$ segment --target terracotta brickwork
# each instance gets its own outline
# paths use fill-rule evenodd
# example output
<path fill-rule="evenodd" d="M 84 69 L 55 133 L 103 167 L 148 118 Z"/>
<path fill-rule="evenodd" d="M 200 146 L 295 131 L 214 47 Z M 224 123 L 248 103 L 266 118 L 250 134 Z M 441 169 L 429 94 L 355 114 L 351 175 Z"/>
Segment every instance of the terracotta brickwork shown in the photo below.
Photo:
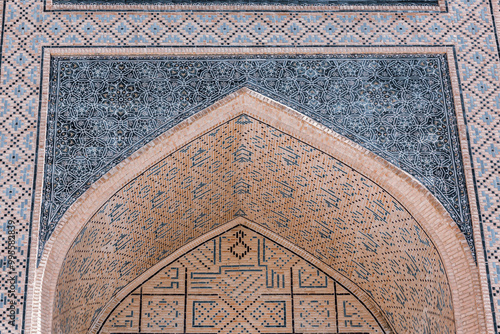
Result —
<path fill-rule="evenodd" d="M 242 114 L 188 143 L 145 171 L 106 202 L 77 236 L 62 265 L 56 292 L 55 332 L 84 332 L 89 326 L 96 311 L 119 290 L 151 266 L 188 242 L 206 233 L 237 216 L 244 216 L 306 250 L 357 284 L 375 300 L 397 332 L 420 331 L 427 327 L 436 332 L 455 332 L 452 300 L 442 262 L 436 249 L 421 227 L 397 200 L 368 178 L 334 158 L 252 117 Z M 404 286 L 392 281 L 395 274 L 405 282 Z M 439 298 L 432 291 L 441 291 Z"/>
<path fill-rule="evenodd" d="M 367 307 L 343 286 L 309 263 L 283 247 L 243 226 L 237 226 L 225 233 L 205 242 L 174 262 L 164 267 L 128 295 L 108 316 L 100 333 L 138 333 L 142 332 L 191 333 L 249 332 L 270 333 L 351 333 L 355 332 L 374 333 L 385 333 Z"/>
<path fill-rule="evenodd" d="M 46 124 L 50 60 L 50 54 L 73 54 L 85 57 L 107 55 L 170 55 L 182 53 L 192 56 L 215 54 L 241 55 L 260 48 L 256 53 L 323 53 L 331 47 L 342 53 L 427 53 L 431 50 L 446 55 L 449 64 L 464 163 L 477 262 L 472 259 L 471 253 L 455 224 L 429 193 L 426 202 L 408 210 L 434 243 L 448 277 L 457 332 L 497 332 L 500 321 L 500 266 L 498 262 L 499 236 L 499 155 L 500 65 L 497 27 L 500 23 L 500 5 L 497 1 L 465 0 L 440 1 L 438 6 L 319 6 L 314 8 L 297 6 L 258 7 L 233 5 L 224 7 L 145 5 L 111 7 L 107 5 L 71 4 L 59 5 L 50 0 L 3 0 L 0 6 L 1 18 L 0 119 L 3 129 L 0 135 L 1 162 L 0 167 L 0 192 L 2 219 L 2 292 L 0 333 L 49 332 L 56 281 L 63 258 L 80 229 L 102 204 L 124 185 L 155 161 L 137 157 L 159 142 L 151 142 L 101 178 L 70 208 L 47 243 L 46 252 L 38 254 L 42 212 L 41 201 L 44 183 Z M 417 199 L 401 199 L 409 193 L 388 190 L 386 183 L 383 188 L 400 201 Z M 134 161 L 141 166 L 118 177 L 117 173 Z M 249 201 L 242 210 L 248 215 L 252 206 Z M 423 222 L 432 210 L 433 219 Z M 395 324 L 414 321 L 405 318 Z M 111 178 L 119 187 L 107 183 Z"/>

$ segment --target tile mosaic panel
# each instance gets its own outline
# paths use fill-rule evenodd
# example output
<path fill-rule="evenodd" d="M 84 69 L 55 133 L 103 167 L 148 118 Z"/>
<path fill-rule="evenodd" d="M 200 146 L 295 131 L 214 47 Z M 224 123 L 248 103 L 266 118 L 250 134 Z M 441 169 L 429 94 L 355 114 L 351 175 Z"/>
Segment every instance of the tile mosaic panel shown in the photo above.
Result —
<path fill-rule="evenodd" d="M 474 246 L 464 171 L 447 66 L 444 56 L 438 55 L 386 56 L 382 55 L 344 56 L 292 57 L 198 58 L 126 59 L 72 59 L 56 58 L 52 66 L 45 169 L 39 256 L 58 221 L 68 207 L 98 179 L 114 166 L 149 141 L 168 129 L 240 88 L 248 87 L 293 108 L 378 154 L 417 178 L 441 201 L 463 232 L 472 250 Z"/>
<path fill-rule="evenodd" d="M 385 333 L 377 320 L 363 303 L 337 282 L 306 261 L 290 251 L 246 227 L 238 226 L 206 242 L 160 270 L 124 299 L 110 314 L 101 328 L 100 333 L 282 333 L 362 333 L 366 334 Z M 183 285 L 188 289 L 159 289 L 157 282 L 161 282 L 172 287 Z M 277 253 L 288 259 L 285 264 L 275 257 Z M 137 313 L 127 312 L 133 302 Z M 151 295 L 151 286 L 158 289 Z M 172 278 L 171 272 L 180 273 Z M 130 320 L 124 324 L 124 316 Z"/>
<path fill-rule="evenodd" d="M 375 301 L 397 332 L 454 333 L 455 327 L 450 288 L 438 251 L 417 222 L 392 196 L 375 183 L 339 161 L 293 137 L 249 116 L 243 114 L 202 135 L 150 167 L 112 196 L 86 224 L 67 253 L 58 280 L 54 326 L 56 332 L 85 333 L 108 300 L 142 273 L 182 246 L 234 218 L 243 216 L 277 234 L 310 253 L 359 286 Z M 160 291 L 183 291 L 182 270 L 172 266 L 142 287 L 144 292 L 156 295 Z M 276 277 L 268 277 L 277 293 L 284 288 L 279 283 L 288 281 L 286 269 L 294 259 L 280 248 L 266 249 L 266 257 L 272 261 Z M 228 314 L 218 298 L 197 305 L 199 311 L 195 326 L 217 326 Z M 319 291 L 326 283 L 321 276 L 314 275 L 304 267 L 298 267 L 293 287 L 300 293 Z M 194 264 L 206 263 L 207 272 L 218 272 L 217 268 L 208 261 L 219 255 L 209 242 L 189 254 Z M 227 294 L 226 298 L 236 298 L 243 308 L 255 302 L 254 295 L 236 296 L 230 285 L 220 289 Z M 257 277 L 235 271 L 233 280 L 245 278 L 245 291 L 251 292 L 259 288 Z M 226 252 L 243 259 L 252 247 L 242 241 L 231 246 Z M 191 282 L 187 289 L 201 289 L 209 284 L 200 279 Z M 346 317 L 357 312 L 346 303 Z M 206 316 L 209 311 L 218 313 L 217 317 Z"/>

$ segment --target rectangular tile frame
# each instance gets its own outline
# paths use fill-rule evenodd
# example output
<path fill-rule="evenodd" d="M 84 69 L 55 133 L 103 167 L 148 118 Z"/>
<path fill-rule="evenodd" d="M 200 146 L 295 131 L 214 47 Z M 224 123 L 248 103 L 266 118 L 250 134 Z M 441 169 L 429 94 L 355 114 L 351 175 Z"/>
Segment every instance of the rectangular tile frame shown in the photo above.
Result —
<path fill-rule="evenodd" d="M 56 273 L 44 273 L 44 268 L 37 268 L 37 255 L 43 181 L 45 158 L 45 148 L 46 138 L 50 72 L 51 58 L 61 56 L 95 57 L 100 56 L 106 57 L 121 56 L 135 57 L 162 56 L 217 56 L 232 55 L 237 56 L 265 54 L 270 55 L 313 55 L 330 54 L 334 55 L 353 54 L 445 54 L 447 58 L 459 135 L 472 220 L 477 263 L 481 282 L 488 282 L 488 284 L 481 284 L 483 301 L 486 311 L 490 308 L 489 301 L 483 297 L 489 296 L 489 279 L 486 270 L 487 265 L 484 255 L 483 242 L 477 205 L 476 188 L 473 177 L 473 170 L 470 155 L 470 146 L 467 136 L 467 126 L 465 122 L 463 98 L 460 87 L 455 49 L 453 46 L 431 46 L 414 47 L 354 46 L 308 47 L 211 47 L 204 48 L 196 47 L 163 47 L 139 48 L 79 47 L 75 48 L 67 47 L 43 47 L 42 62 L 40 100 L 40 106 L 38 118 L 38 138 L 36 175 L 35 198 L 34 203 L 29 262 L 28 285 L 26 292 L 24 319 L 25 324 L 30 324 L 34 321 L 46 322 L 45 319 L 32 319 L 34 305 L 39 304 L 35 307 L 40 308 L 41 292 L 41 286 L 35 286 L 36 282 L 41 282 L 43 276 L 48 274 L 52 275 Z M 484 312 L 488 328 L 493 328 L 493 320 L 492 313 Z M 128 158 L 109 172 L 127 162 Z M 140 154 L 141 148 L 130 157 Z M 48 245 L 53 244 L 53 239 L 49 239 Z M 46 259 L 47 252 L 43 252 Z"/>
<path fill-rule="evenodd" d="M 245 12 L 271 12 L 275 13 L 284 12 L 312 13 L 317 12 L 366 12 L 395 13 L 401 12 L 428 13 L 439 12 L 444 13 L 448 12 L 448 7 L 447 0 L 436 0 L 438 4 L 420 5 L 401 4 L 393 5 L 367 5 L 363 4 L 335 5 L 262 5 L 257 4 L 253 5 L 246 4 L 236 5 L 234 4 L 222 5 L 222 10 L 220 4 L 147 4 L 140 5 L 136 4 L 86 4 L 64 3 L 57 3 L 57 0 L 44 0 L 44 11 L 85 11 L 108 12 L 124 11 L 131 12 L 187 12 L 236 12 L 240 13 Z"/>

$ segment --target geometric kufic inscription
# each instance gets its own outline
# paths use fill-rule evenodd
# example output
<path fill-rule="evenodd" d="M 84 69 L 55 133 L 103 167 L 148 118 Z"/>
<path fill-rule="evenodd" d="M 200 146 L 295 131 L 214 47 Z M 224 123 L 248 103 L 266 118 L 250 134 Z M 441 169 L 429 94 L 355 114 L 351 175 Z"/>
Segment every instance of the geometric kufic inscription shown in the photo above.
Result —
<path fill-rule="evenodd" d="M 365 307 L 363 307 L 359 300 L 355 298 L 351 295 L 347 294 L 348 295 L 338 295 L 337 299 L 338 319 L 339 333 L 355 333 L 366 332 L 368 333 L 378 328 L 378 324 L 373 321 L 366 313 L 367 311 Z"/>
<path fill-rule="evenodd" d="M 246 227 L 237 226 L 199 246 L 165 267 L 148 279 L 114 309 L 101 329 L 101 333 L 308 333 L 384 333 L 377 320 L 361 301 L 334 280 L 297 255 Z M 117 319 L 123 318 L 124 309 L 130 309 L 131 298 L 141 302 L 141 321 L 125 329 Z M 176 280 L 184 287 L 177 289 L 150 290 L 164 281 L 171 287 Z M 244 259 L 232 249 L 241 242 L 248 246 Z"/>
<path fill-rule="evenodd" d="M 183 325 L 183 318 L 180 310 L 182 310 L 184 305 L 184 298 L 172 296 L 167 297 L 160 295 L 155 295 L 151 296 L 147 295 L 142 295 L 142 303 L 143 311 L 142 309 L 141 328 L 146 332 L 162 332 L 181 333 Z"/>
<path fill-rule="evenodd" d="M 299 327 L 298 332 L 309 333 L 337 333 L 337 318 L 338 318 L 336 306 L 336 295 L 326 296 L 302 295 L 296 304 L 297 311 L 295 313 L 297 323 Z"/>
<path fill-rule="evenodd" d="M 101 333 L 131 332 L 137 332 L 139 329 L 139 323 L 141 303 L 140 296 L 134 295 L 130 295 L 125 298 L 118 307 L 114 310 L 112 314 L 108 319 L 106 323 L 102 328 Z"/>

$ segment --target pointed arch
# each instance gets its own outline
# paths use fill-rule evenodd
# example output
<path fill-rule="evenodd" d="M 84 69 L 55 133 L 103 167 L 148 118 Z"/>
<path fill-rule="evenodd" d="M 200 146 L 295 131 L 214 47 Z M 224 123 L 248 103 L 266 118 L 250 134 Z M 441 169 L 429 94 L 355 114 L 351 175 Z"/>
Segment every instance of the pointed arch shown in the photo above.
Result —
<path fill-rule="evenodd" d="M 152 291 L 151 286 L 161 282 L 162 287 L 171 284 L 177 284 L 175 300 L 179 294 L 185 294 L 186 300 L 189 294 L 187 290 L 188 286 L 193 284 L 186 270 L 182 276 L 177 271 L 176 279 L 169 281 L 164 274 L 166 267 L 179 266 L 183 267 L 187 264 L 199 274 L 197 270 L 206 271 L 211 269 L 213 274 L 228 266 L 235 267 L 239 265 L 246 267 L 253 264 L 252 270 L 259 271 L 259 269 L 265 271 L 267 277 L 278 272 L 284 272 L 283 276 L 293 268 L 297 275 L 297 265 L 308 263 L 310 269 L 321 270 L 318 276 L 325 280 L 326 284 L 320 284 L 321 288 L 308 289 L 300 286 L 291 289 L 288 281 L 282 285 L 274 284 L 274 275 L 271 282 L 267 283 L 265 288 L 255 289 L 254 303 L 259 299 L 265 299 L 265 292 L 271 292 L 275 295 L 281 295 L 281 301 L 287 304 L 294 301 L 291 297 L 294 293 L 299 293 L 298 297 L 305 292 L 311 293 L 310 296 L 317 299 L 323 293 L 336 294 L 340 291 L 352 293 L 351 298 L 359 301 L 359 306 L 366 308 L 363 316 L 369 320 L 357 331 L 368 330 L 380 330 L 390 334 L 392 330 L 379 309 L 368 295 L 357 286 L 311 254 L 298 247 L 258 224 L 254 223 L 243 217 L 236 218 L 178 249 L 178 250 L 149 269 L 119 292 L 116 296 L 109 301 L 100 315 L 91 326 L 89 333 L 98 333 L 105 329 L 112 329 L 110 318 L 121 311 L 120 306 L 128 304 L 128 300 L 132 294 L 136 294 L 139 289 L 143 289 L 141 296 L 145 294 L 150 295 L 154 293 L 157 297 L 165 291 L 157 292 Z M 248 256 L 244 256 L 242 261 L 228 262 L 230 255 L 223 260 L 218 258 L 205 258 L 206 263 L 193 266 L 193 259 L 198 259 L 197 256 L 188 257 L 190 253 L 199 251 L 198 256 L 213 247 L 217 248 L 215 252 L 217 256 L 217 250 L 223 251 L 227 242 L 221 242 L 221 238 L 226 239 L 231 236 L 231 231 L 244 231 L 245 242 L 252 241 Z M 222 299 L 228 299 L 220 289 L 210 289 L 210 294 L 218 293 Z M 286 260 L 274 267 L 268 263 L 285 256 Z M 312 329 L 316 332 L 329 329 L 335 331 L 335 324 L 331 328 L 308 328 L 304 326 L 308 332 Z M 282 326 L 289 330 L 293 327 L 290 320 L 283 322 Z M 333 314 L 322 319 L 316 319 L 318 325 L 323 321 L 335 318 Z M 337 305 L 337 309 L 343 307 L 338 305 L 339 301 L 336 297 L 328 299 Z M 358 322 L 353 322 L 354 327 L 362 325 L 364 319 L 360 318 Z M 328 312 L 343 313 L 339 311 L 335 311 L 336 307 L 332 305 Z M 328 282 L 336 282 L 333 284 L 339 284 L 339 288 L 333 288 Z M 267 254 L 270 250 L 272 255 L 266 254 L 265 250 L 261 251 L 260 247 L 266 248 L 267 244 Z M 219 280 L 230 279 L 221 274 Z M 303 309 L 304 313 L 312 312 L 312 309 Z M 178 327 L 181 327 L 180 321 L 181 317 L 177 317 Z M 308 270 L 302 274 L 315 274 Z M 191 294 L 196 294 L 195 289 L 191 288 Z M 182 307 L 178 307 L 179 313 L 183 313 Z M 168 295 L 164 295 L 164 301 L 169 299 Z M 241 280 L 236 279 L 237 284 L 242 284 Z M 262 265 L 259 261 L 265 261 L 266 265 Z M 123 321 L 118 321 L 117 325 L 122 325 Z M 300 325 L 308 325 L 305 321 Z M 233 268 L 232 272 L 239 272 Z M 137 326 L 137 322 L 130 327 Z M 271 242 L 271 248 L 267 243 Z M 294 279 L 287 277 L 290 281 Z M 208 268 L 212 264 L 216 265 Z"/>
<path fill-rule="evenodd" d="M 427 190 L 410 176 L 373 154 L 294 111 L 247 89 L 242 89 L 162 135 L 115 168 L 97 183 L 68 210 L 48 244 L 37 273 L 35 291 L 40 291 L 41 305 L 54 305 L 54 309 L 40 310 L 37 323 L 44 333 L 57 328 L 63 331 L 71 326 L 71 332 L 85 332 L 93 321 L 102 314 L 105 304 L 130 282 L 186 243 L 233 219 L 235 215 L 244 215 L 313 255 L 368 293 L 394 331 L 403 332 L 428 328 L 464 334 L 480 327 L 481 314 L 469 312 L 470 308 L 481 310 L 477 270 L 464 238 L 445 210 Z M 192 209 L 190 223 L 182 223 L 189 210 L 166 217 L 158 213 L 149 220 L 157 222 L 177 221 L 172 231 L 157 235 L 135 231 L 126 247 L 118 249 L 119 237 L 110 235 L 114 245 L 93 242 L 120 219 L 129 227 L 143 228 L 147 219 L 137 224 L 143 202 L 149 211 L 156 205 L 154 195 L 162 192 L 179 206 Z M 137 262 L 99 279 L 86 275 L 111 263 L 127 263 L 127 256 Z M 172 188 L 146 193 L 140 190 L 168 183 Z M 129 251 L 134 248 L 143 250 L 162 249 L 154 255 Z M 76 295 L 93 297 L 91 304 L 85 298 L 71 302 L 68 297 Z M 281 179 L 271 172 L 279 168 L 289 168 Z M 216 165 L 200 164 L 205 158 L 220 161 Z M 185 173 L 173 182 L 173 170 Z M 223 182 L 227 172 L 233 173 L 228 182 Z M 258 124 L 250 130 L 244 124 Z M 149 198 L 134 201 L 141 194 Z M 218 137 L 219 132 L 233 135 Z M 270 149 L 275 157 L 269 160 Z M 304 154 L 297 158 L 297 149 Z M 201 170 L 191 170 L 197 164 Z M 113 226 L 115 232 L 122 227 Z M 119 211 L 126 206 L 127 212 Z"/>

